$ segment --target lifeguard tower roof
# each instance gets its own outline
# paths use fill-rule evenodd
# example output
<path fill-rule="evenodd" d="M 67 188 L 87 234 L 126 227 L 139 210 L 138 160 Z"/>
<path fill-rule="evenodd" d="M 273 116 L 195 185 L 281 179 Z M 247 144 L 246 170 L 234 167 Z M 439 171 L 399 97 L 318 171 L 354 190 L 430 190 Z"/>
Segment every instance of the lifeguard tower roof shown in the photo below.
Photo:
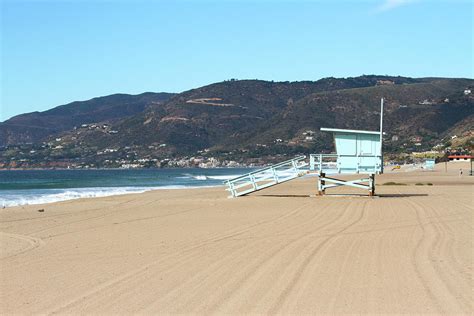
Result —
<path fill-rule="evenodd" d="M 346 133 L 365 134 L 369 134 L 380 135 L 380 131 L 372 131 L 360 130 L 344 129 L 326 128 L 322 128 L 324 127 L 320 128 L 321 131 L 336 132 Z"/>

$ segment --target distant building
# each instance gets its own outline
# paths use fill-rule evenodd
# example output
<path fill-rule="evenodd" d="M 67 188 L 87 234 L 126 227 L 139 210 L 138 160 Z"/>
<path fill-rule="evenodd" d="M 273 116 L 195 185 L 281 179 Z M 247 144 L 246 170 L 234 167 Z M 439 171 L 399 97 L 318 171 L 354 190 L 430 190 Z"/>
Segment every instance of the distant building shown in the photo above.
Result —
<path fill-rule="evenodd" d="M 470 155 L 449 155 L 448 158 L 451 161 L 466 161 L 470 160 L 474 158 L 474 156 Z"/>
<path fill-rule="evenodd" d="M 440 153 L 436 151 L 425 151 L 421 152 L 412 152 L 413 157 L 416 158 L 438 158 L 443 156 L 444 154 L 445 153 Z"/>
<path fill-rule="evenodd" d="M 432 102 L 427 99 L 424 100 L 419 102 L 420 105 L 431 105 L 434 103 Z"/>
<path fill-rule="evenodd" d="M 377 80 L 376 86 L 377 85 L 392 85 L 396 83 L 390 80 Z"/>
<path fill-rule="evenodd" d="M 471 94 L 471 89 L 468 89 L 464 90 L 464 95 L 468 95 Z"/>

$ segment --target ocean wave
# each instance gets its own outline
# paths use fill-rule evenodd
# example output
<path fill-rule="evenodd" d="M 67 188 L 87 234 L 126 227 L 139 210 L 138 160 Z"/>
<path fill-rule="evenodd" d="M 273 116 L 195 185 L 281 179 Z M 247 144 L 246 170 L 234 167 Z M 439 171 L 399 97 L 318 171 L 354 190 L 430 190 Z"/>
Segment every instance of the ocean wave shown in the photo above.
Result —
<path fill-rule="evenodd" d="M 0 206 L 4 207 L 8 207 L 26 205 L 46 204 L 55 202 L 71 200 L 83 198 L 93 198 L 127 194 L 133 194 L 142 193 L 153 190 L 164 189 L 172 189 L 197 188 L 180 185 L 168 185 L 170 186 L 150 187 L 113 187 L 91 188 L 64 189 L 24 190 L 18 190 L 5 192 L 2 192 L 2 197 L 0 197 Z"/>
<path fill-rule="evenodd" d="M 241 176 L 240 174 L 232 175 L 204 175 L 206 174 L 198 175 L 184 174 L 181 176 L 179 176 L 175 178 L 182 179 L 192 179 L 201 181 L 208 180 L 223 180 L 221 181 L 232 179 Z"/>
<path fill-rule="evenodd" d="M 236 175 L 224 175 L 210 176 L 206 176 L 210 179 L 219 180 L 228 180 L 239 177 L 240 176 L 242 175 L 238 174 Z"/>

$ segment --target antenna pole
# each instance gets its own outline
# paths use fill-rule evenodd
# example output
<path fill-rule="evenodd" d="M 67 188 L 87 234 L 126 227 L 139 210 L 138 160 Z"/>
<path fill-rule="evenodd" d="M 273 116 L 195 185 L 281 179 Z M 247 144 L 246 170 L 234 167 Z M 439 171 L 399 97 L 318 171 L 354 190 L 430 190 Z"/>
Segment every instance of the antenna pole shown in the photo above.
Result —
<path fill-rule="evenodd" d="M 383 148 L 383 116 L 384 102 L 384 98 L 381 98 L 380 113 L 380 149 L 381 169 L 381 173 L 383 173 L 383 151 L 382 146 Z"/>
<path fill-rule="evenodd" d="M 383 114 L 384 104 L 384 100 L 385 99 L 381 98 L 380 115 L 380 142 L 382 143 L 383 124 Z"/>

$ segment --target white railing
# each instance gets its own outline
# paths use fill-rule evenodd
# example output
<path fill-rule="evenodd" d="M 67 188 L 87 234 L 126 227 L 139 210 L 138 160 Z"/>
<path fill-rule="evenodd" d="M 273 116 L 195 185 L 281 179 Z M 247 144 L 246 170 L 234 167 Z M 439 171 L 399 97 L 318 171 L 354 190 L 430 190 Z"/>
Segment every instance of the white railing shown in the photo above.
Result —
<path fill-rule="evenodd" d="M 310 154 L 310 170 L 313 171 L 328 173 L 341 173 L 352 174 L 356 173 L 373 174 L 378 174 L 382 172 L 382 156 L 378 155 L 349 155 L 327 154 Z"/>
<path fill-rule="evenodd" d="M 289 160 L 261 169 L 249 173 L 224 182 L 228 187 L 226 190 L 230 191 L 232 197 L 240 196 L 259 190 L 287 181 L 291 180 L 306 174 L 308 164 L 306 161 L 306 156 L 300 156 L 293 159 Z"/>

